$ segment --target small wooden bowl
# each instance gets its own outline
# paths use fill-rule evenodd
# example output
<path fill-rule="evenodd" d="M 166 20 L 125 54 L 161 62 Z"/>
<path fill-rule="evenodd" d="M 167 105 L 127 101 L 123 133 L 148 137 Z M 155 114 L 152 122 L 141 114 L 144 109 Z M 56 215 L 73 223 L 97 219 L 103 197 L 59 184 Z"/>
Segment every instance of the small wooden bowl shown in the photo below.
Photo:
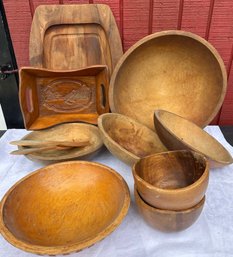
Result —
<path fill-rule="evenodd" d="M 145 201 L 152 206 L 160 209 L 173 210 L 181 210 L 190 208 L 199 203 L 204 196 L 208 185 L 209 173 L 209 166 L 207 160 L 203 155 L 193 152 L 184 150 L 182 151 L 174 151 L 157 154 L 146 157 L 137 162 L 133 167 L 133 175 L 137 189 L 144 201 Z"/>
<path fill-rule="evenodd" d="M 116 172 L 110 168 L 101 164 L 82 161 L 72 161 L 47 166 L 32 173 L 22 179 L 18 182 L 6 193 L 1 202 L 0 213 L 0 230 L 5 239 L 15 246 L 25 251 L 38 254 L 49 255 L 64 254 L 79 251 L 96 243 L 104 238 L 116 229 L 126 215 L 130 204 L 129 190 L 123 178 Z"/>
<path fill-rule="evenodd" d="M 199 127 L 195 124 L 184 118 L 173 113 L 163 110 L 156 110 L 154 116 L 154 124 L 157 132 L 162 142 L 166 145 L 169 150 L 175 150 L 184 149 L 196 151 L 206 156 L 210 162 L 210 168 L 216 168 L 231 164 L 233 161 L 232 157 L 228 151 L 213 137 Z"/>
<path fill-rule="evenodd" d="M 126 116 L 118 114 L 111 113 L 101 115 L 98 119 L 98 124 L 103 141 L 106 146 L 111 153 L 124 162 L 131 165 L 143 157 L 155 153 L 161 152 L 167 150 L 165 146 L 163 145 L 155 132 L 145 126 Z"/>
<path fill-rule="evenodd" d="M 103 146 L 103 142 L 100 136 L 99 129 L 95 126 L 89 124 L 75 123 L 68 123 L 64 124 L 58 125 L 54 127 L 39 131 L 35 131 L 28 134 L 21 139 L 24 140 L 31 140 L 64 141 L 62 140 L 69 141 L 90 141 L 90 145 L 84 147 L 74 148 L 62 150 L 51 150 L 30 154 L 26 155 L 27 158 L 34 161 L 44 161 L 53 162 L 69 160 L 79 158 L 86 158 L 95 153 Z M 19 147 L 19 149 L 27 149 L 27 147 Z"/>
<path fill-rule="evenodd" d="M 138 209 L 143 218 L 147 224 L 156 229 L 160 230 L 164 232 L 171 232 L 180 231 L 188 228 L 189 227 L 197 220 L 201 213 L 204 205 L 205 199 L 205 197 L 196 205 L 195 206 L 185 210 L 176 211 L 168 210 L 164 210 L 155 208 L 147 204 L 141 197 L 138 192 L 136 188 L 135 187 L 134 194 L 135 198 Z"/>

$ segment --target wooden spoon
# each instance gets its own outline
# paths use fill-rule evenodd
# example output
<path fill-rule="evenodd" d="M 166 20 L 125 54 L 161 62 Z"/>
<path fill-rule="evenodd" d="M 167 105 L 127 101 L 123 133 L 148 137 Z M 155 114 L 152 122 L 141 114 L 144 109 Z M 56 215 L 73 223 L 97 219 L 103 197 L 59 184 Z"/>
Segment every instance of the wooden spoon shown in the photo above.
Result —
<path fill-rule="evenodd" d="M 81 147 L 89 145 L 91 143 L 88 141 L 53 141 L 35 140 L 17 140 L 19 141 L 14 141 L 10 142 L 10 144 L 20 146 L 32 146 L 36 147 L 45 146 L 64 146 L 77 147 Z"/>
<path fill-rule="evenodd" d="M 17 155 L 25 155 L 35 153 L 41 152 L 49 150 L 66 150 L 74 147 L 70 146 L 61 146 L 53 145 L 49 145 L 49 146 L 30 148 L 26 149 L 22 149 L 16 150 L 11 152 L 10 154 Z"/>

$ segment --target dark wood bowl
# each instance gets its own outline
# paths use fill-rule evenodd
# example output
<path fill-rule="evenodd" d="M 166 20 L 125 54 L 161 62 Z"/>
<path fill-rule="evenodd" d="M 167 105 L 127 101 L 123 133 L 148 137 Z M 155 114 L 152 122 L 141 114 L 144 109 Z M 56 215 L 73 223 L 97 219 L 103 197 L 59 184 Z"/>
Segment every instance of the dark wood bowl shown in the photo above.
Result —
<path fill-rule="evenodd" d="M 124 162 L 131 165 L 143 157 L 151 154 L 160 152 L 167 151 L 167 149 L 161 142 L 156 133 L 147 127 L 126 116 L 112 113 L 101 115 L 98 119 L 98 126 L 100 130 L 101 135 L 105 145 L 111 153 Z"/>
<path fill-rule="evenodd" d="M 158 209 L 147 204 L 141 197 L 138 192 L 136 188 L 135 187 L 134 193 L 136 204 L 140 213 L 147 224 L 156 229 L 160 230 L 164 232 L 174 232 L 184 230 L 191 226 L 197 220 L 201 213 L 204 205 L 205 199 L 205 197 L 196 205 L 188 209 L 184 210 L 177 211 L 167 210 Z"/>
<path fill-rule="evenodd" d="M 198 36 L 189 32 L 179 31 L 164 31 L 152 34 L 140 40 L 129 49 L 122 57 L 119 61 L 112 75 L 110 83 L 109 99 L 112 112 L 116 112 L 128 116 L 149 127 L 154 130 L 153 119 L 154 110 L 163 109 L 173 112 L 186 118 L 203 127 L 211 122 L 218 112 L 223 102 L 226 91 L 227 83 L 227 76 L 224 64 L 219 54 L 210 43 Z"/>
<path fill-rule="evenodd" d="M 163 110 L 156 110 L 154 116 L 154 124 L 157 132 L 162 142 L 166 145 L 169 150 L 176 150 L 183 149 L 192 150 L 200 153 L 206 156 L 210 163 L 210 168 L 216 168 L 231 164 L 233 161 L 231 154 L 213 137 L 199 127 L 197 125 L 186 119 L 173 113 Z"/>
<path fill-rule="evenodd" d="M 32 173 L 22 179 L 18 182 L 6 193 L 1 202 L 0 215 L 0 230 L 3 237 L 13 245 L 25 251 L 45 255 L 65 254 L 78 251 L 90 246 L 101 240 L 114 231 L 126 215 L 130 204 L 129 190 L 123 178 L 116 172 L 110 168 L 101 164 L 82 161 L 72 161 L 47 166 Z"/>
<path fill-rule="evenodd" d="M 209 175 L 209 166 L 207 160 L 203 155 L 193 152 L 184 150 L 182 151 L 173 151 L 156 154 L 140 159 L 133 167 L 133 174 L 136 187 L 144 201 L 145 201 L 152 206 L 159 209 L 172 210 L 181 210 L 190 208 L 199 203 L 204 196 L 208 185 Z"/>

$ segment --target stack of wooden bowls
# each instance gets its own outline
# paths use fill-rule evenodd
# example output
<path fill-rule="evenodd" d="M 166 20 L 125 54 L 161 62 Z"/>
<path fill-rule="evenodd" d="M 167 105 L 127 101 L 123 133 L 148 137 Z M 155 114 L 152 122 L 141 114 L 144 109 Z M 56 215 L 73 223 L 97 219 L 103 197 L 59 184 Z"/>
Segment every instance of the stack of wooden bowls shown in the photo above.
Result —
<path fill-rule="evenodd" d="M 135 184 L 134 192 L 136 203 L 140 213 L 148 224 L 155 228 L 166 232 L 171 231 L 177 231 L 185 229 L 192 225 L 198 218 L 203 208 L 205 200 L 205 193 L 207 188 L 209 175 L 209 166 L 206 159 L 203 155 L 190 151 L 183 150 L 177 151 L 166 152 L 149 156 L 141 159 L 133 167 L 133 173 Z"/>

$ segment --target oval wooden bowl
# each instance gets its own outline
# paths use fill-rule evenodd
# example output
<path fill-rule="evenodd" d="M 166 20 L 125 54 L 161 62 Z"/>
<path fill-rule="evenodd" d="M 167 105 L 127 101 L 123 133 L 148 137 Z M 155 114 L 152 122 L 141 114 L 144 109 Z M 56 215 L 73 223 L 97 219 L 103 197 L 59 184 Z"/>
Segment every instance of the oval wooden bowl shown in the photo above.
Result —
<path fill-rule="evenodd" d="M 89 124 L 75 123 L 68 123 L 66 124 L 62 124 L 54 127 L 39 131 L 35 131 L 28 134 L 21 139 L 24 140 L 34 140 L 61 141 L 65 140 L 66 141 L 90 141 L 90 145 L 84 147 L 67 149 L 63 150 L 50 150 L 32 154 L 26 155 L 27 158 L 34 161 L 38 160 L 41 161 L 62 161 L 79 158 L 86 158 L 98 151 L 102 147 L 103 143 L 99 133 L 99 129 L 95 126 Z M 27 149 L 27 147 L 19 147 L 19 149 Z"/>
<path fill-rule="evenodd" d="M 159 152 L 166 151 L 166 147 L 162 144 L 156 133 L 145 126 L 141 124 L 130 118 L 123 115 L 111 113 L 101 115 L 98 119 L 98 126 L 100 130 L 101 135 L 105 145 L 111 153 L 124 162 L 131 165 L 133 164 L 141 158 L 148 155 Z"/>
<path fill-rule="evenodd" d="M 120 224 L 127 213 L 130 203 L 129 189 L 123 178 L 116 172 L 110 168 L 101 164 L 82 161 L 72 161 L 47 166 L 32 173 L 22 179 L 18 182 L 6 193 L 1 202 L 0 215 L 0 227 L 2 235 L 14 246 L 26 251 L 38 254 L 54 255 L 59 254 L 65 254 L 78 251 L 90 246 L 101 240 L 111 233 Z"/>
<path fill-rule="evenodd" d="M 195 206 L 185 210 L 175 211 L 158 209 L 147 204 L 141 197 L 138 192 L 136 188 L 135 187 L 134 193 L 136 204 L 140 213 L 147 224 L 156 229 L 160 230 L 164 232 L 174 232 L 183 230 L 188 228 L 189 227 L 197 220 L 201 213 L 204 205 L 205 199 L 205 197 L 196 205 Z"/>
<path fill-rule="evenodd" d="M 162 142 L 166 145 L 168 149 L 173 150 L 184 149 L 196 151 L 206 156 L 210 163 L 210 168 L 216 168 L 231 164 L 233 161 L 232 157 L 228 151 L 213 137 L 199 127 L 197 125 L 182 117 L 170 112 L 162 110 L 156 110 L 154 117 L 154 124 L 157 132 Z"/>
<path fill-rule="evenodd" d="M 227 81 L 227 77 L 224 64 L 220 56 L 213 46 L 202 38 L 189 32 L 179 31 L 163 31 L 148 36 L 140 40 L 127 51 L 119 61 L 113 73 L 110 84 L 110 107 L 112 111 L 126 115 L 153 129 L 153 114 L 156 109 L 165 109 L 175 113 L 181 115 L 202 127 L 208 124 L 215 117 L 223 102 L 226 91 Z"/>
<path fill-rule="evenodd" d="M 133 173 L 135 184 L 140 195 L 147 203 L 156 208 L 170 210 L 181 210 L 190 208 L 199 203 L 204 196 L 208 185 L 209 175 L 209 166 L 207 160 L 203 155 L 193 152 L 184 150 L 182 151 L 172 151 L 153 155 L 140 159 L 133 167 Z"/>

